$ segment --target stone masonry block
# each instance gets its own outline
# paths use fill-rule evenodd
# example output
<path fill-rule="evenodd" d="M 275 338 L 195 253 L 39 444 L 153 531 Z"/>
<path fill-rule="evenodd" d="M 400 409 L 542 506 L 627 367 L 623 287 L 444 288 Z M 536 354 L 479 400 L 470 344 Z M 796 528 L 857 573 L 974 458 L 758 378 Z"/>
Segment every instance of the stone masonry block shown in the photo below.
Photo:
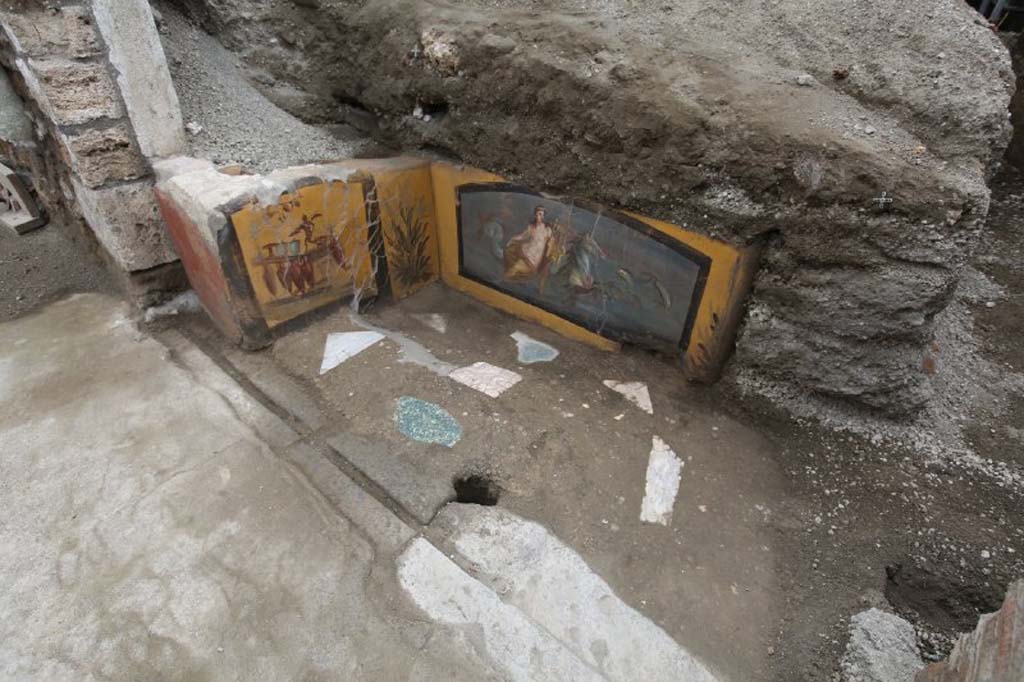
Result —
<path fill-rule="evenodd" d="M 75 194 L 84 217 L 101 243 L 122 269 L 130 272 L 147 269 L 178 259 L 159 213 L 152 182 L 148 180 L 102 189 L 92 189 L 75 179 Z"/>
<path fill-rule="evenodd" d="M 17 49 L 27 55 L 35 57 L 46 56 L 59 56 L 80 59 L 102 54 L 102 45 L 98 39 L 90 13 L 86 7 L 67 6 L 63 7 L 35 7 L 18 11 L 5 11 L 0 14 L 0 18 L 14 41 Z"/>
<path fill-rule="evenodd" d="M 104 65 L 97 63 L 87 63 L 58 59 L 33 59 L 28 61 L 28 69 L 24 68 L 24 61 L 19 59 L 19 65 L 38 103 L 57 125 L 72 125 L 86 123 L 102 117 L 118 118 L 124 115 L 116 85 Z"/>
<path fill-rule="evenodd" d="M 176 91 L 172 82 L 149 2 L 145 0 L 93 0 L 93 10 L 97 26 L 108 48 L 109 59 L 117 73 L 117 81 L 141 151 L 147 157 L 167 157 L 186 152 L 186 143 L 182 117 Z"/>
<path fill-rule="evenodd" d="M 112 127 L 103 129 L 93 129 L 64 137 L 65 151 L 76 174 L 87 187 L 94 188 L 111 181 L 121 181 L 138 179 L 148 172 L 143 159 L 136 149 L 127 124 L 119 123 Z"/>

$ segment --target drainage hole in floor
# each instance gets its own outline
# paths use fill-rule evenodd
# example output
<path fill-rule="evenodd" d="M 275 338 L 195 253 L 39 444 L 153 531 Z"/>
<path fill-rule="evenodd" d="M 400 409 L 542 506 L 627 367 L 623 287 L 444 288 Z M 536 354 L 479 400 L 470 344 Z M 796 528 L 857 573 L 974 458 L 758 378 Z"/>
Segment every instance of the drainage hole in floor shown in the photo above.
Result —
<path fill-rule="evenodd" d="M 466 504 L 475 504 L 487 506 L 493 506 L 497 504 L 500 494 L 500 487 L 490 479 L 479 475 L 471 475 L 457 478 L 453 481 L 456 497 L 456 502 Z"/>

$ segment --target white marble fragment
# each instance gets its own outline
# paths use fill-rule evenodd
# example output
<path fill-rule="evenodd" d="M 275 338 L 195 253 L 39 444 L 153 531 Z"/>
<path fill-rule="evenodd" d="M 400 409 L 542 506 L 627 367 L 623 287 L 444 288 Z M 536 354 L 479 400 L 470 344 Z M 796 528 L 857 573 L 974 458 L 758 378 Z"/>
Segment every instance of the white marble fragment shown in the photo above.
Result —
<path fill-rule="evenodd" d="M 670 523 L 675 500 L 678 493 L 683 463 L 663 440 L 657 436 L 653 436 L 651 449 L 646 475 L 645 495 L 642 502 L 641 521 L 666 525 Z"/>
<path fill-rule="evenodd" d="M 481 644 L 504 679 L 551 680 L 582 680 L 664 682 L 716 682 L 713 672 L 654 623 L 623 601 L 580 555 L 545 528 L 496 506 L 451 504 L 442 509 L 435 521 L 437 528 L 451 533 L 444 547 L 464 569 L 457 581 L 447 579 L 458 569 L 438 565 L 446 556 L 432 547 L 410 547 L 400 559 L 399 577 L 404 589 L 432 619 L 458 624 L 479 635 L 471 641 Z M 523 671 L 522 662 L 529 650 L 530 665 Z M 579 671 L 575 661 L 582 662 L 589 670 Z M 431 563 L 427 571 L 417 565 Z"/>
<path fill-rule="evenodd" d="M 318 373 L 322 375 L 384 338 L 382 334 L 371 331 L 332 333 L 326 339 L 322 363 Z"/>
<path fill-rule="evenodd" d="M 653 415 L 654 411 L 648 388 L 644 382 L 624 382 L 613 380 L 604 380 L 603 384 L 607 387 L 623 395 L 630 402 L 639 407 L 649 414 Z"/>
<path fill-rule="evenodd" d="M 443 315 L 435 313 L 427 313 L 425 314 L 414 314 L 413 316 L 416 320 L 442 334 L 445 334 L 447 330 L 447 323 L 446 319 Z"/>
<path fill-rule="evenodd" d="M 519 374 L 484 362 L 477 362 L 472 365 L 456 369 L 450 373 L 449 377 L 460 383 L 483 393 L 493 398 L 496 398 L 523 379 Z"/>

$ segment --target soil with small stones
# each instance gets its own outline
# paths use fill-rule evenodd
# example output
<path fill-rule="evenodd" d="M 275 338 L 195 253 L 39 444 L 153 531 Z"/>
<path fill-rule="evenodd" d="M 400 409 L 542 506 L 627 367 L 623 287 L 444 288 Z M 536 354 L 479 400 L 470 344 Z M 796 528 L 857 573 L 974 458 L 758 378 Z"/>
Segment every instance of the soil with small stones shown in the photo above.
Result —
<path fill-rule="evenodd" d="M 958 456 L 927 457 L 910 447 L 881 445 L 868 434 L 847 434 L 819 427 L 811 421 L 796 423 L 767 401 L 748 400 L 737 411 L 755 418 L 764 432 L 783 445 L 781 463 L 788 477 L 790 497 L 776 519 L 779 541 L 790 560 L 784 579 L 789 598 L 773 649 L 775 680 L 839 680 L 838 665 L 847 643 L 849 617 L 873 605 L 897 613 L 914 624 L 925 661 L 947 657 L 959 633 L 974 629 L 979 615 L 999 609 L 1008 584 L 1024 577 L 1024 490 L 989 474 L 984 468 L 963 465 Z M 988 226 L 971 264 L 1005 290 L 997 300 L 970 303 L 975 338 L 984 360 L 1016 373 L 1024 366 L 1024 231 L 1024 183 L 1020 174 L 1009 168 L 993 181 L 993 202 Z M 985 462 L 1002 462 L 1019 472 L 1024 462 L 1024 395 L 1010 395 L 1008 409 L 971 411 L 964 431 L 968 447 Z"/>
<path fill-rule="evenodd" d="M 288 166 L 322 162 L 386 151 L 353 129 L 343 125 L 317 126 L 304 123 L 270 101 L 247 80 L 237 57 L 226 50 L 213 38 L 194 26 L 172 7 L 159 3 L 160 11 L 160 33 L 172 77 L 178 94 L 192 154 L 220 164 L 239 164 L 252 171 L 265 172 Z"/>
<path fill-rule="evenodd" d="M 114 286 L 100 260 L 84 246 L 72 240 L 58 225 L 49 224 L 30 233 L 19 235 L 0 228 L 0 317 L 0 321 L 16 318 L 39 306 L 72 293 L 85 292 L 113 292 Z"/>

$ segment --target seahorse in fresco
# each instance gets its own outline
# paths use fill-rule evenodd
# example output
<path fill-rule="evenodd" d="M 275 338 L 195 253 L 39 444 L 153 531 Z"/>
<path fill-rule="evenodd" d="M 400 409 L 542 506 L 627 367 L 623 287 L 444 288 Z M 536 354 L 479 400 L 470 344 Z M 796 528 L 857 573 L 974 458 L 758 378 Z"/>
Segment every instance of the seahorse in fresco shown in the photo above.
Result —
<path fill-rule="evenodd" d="M 638 284 L 644 284 L 653 287 L 657 293 L 663 307 L 667 310 L 671 309 L 672 305 L 671 295 L 667 289 L 657 277 L 648 272 L 643 272 L 634 276 L 630 271 L 624 268 L 619 268 L 616 273 L 627 286 L 628 293 L 638 294 Z"/>

